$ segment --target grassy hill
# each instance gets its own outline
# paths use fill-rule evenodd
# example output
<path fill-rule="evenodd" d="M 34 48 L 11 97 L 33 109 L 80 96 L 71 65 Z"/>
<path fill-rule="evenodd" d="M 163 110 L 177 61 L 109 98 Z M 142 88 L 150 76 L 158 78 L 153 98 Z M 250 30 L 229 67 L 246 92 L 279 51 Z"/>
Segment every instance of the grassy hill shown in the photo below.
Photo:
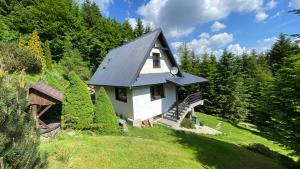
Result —
<path fill-rule="evenodd" d="M 41 150 L 49 152 L 49 164 L 48 168 L 87 168 L 91 169 L 98 168 L 131 168 L 135 169 L 146 168 L 166 169 L 181 168 L 198 168 L 233 169 L 266 169 L 264 168 L 273 169 L 285 168 L 278 161 L 248 150 L 241 145 L 245 145 L 253 143 L 258 143 L 263 144 L 273 150 L 287 155 L 289 152 L 280 146 L 252 132 L 248 129 L 232 125 L 229 123 L 222 121 L 216 117 L 201 114 L 199 117 L 207 125 L 211 127 L 217 127 L 225 134 L 217 136 L 200 135 L 189 133 L 175 131 L 169 128 L 158 125 L 153 128 L 148 128 L 142 129 L 131 127 L 128 134 L 121 136 L 99 136 L 89 133 L 77 132 L 75 136 L 68 136 L 65 132 L 55 139 L 48 141 L 44 141 L 41 146 Z"/>

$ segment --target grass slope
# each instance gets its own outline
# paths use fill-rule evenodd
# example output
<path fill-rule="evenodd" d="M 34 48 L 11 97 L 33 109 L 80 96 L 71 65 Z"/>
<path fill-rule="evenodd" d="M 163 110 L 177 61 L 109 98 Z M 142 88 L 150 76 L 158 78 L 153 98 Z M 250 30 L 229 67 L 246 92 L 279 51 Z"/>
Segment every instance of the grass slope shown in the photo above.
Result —
<path fill-rule="evenodd" d="M 153 128 L 149 128 L 141 129 L 130 127 L 130 131 L 127 135 L 121 136 L 93 136 L 86 134 L 77 133 L 76 136 L 70 137 L 63 133 L 58 138 L 45 142 L 41 146 L 41 150 L 49 152 L 49 168 L 66 168 L 81 169 L 87 168 L 91 169 L 98 168 L 121 168 L 138 169 L 142 168 L 171 169 L 184 168 L 199 169 L 203 168 L 226 169 L 266 169 L 275 169 L 284 168 L 276 161 L 238 146 L 239 143 L 247 143 L 247 139 L 255 139 L 251 141 L 257 143 L 263 142 L 275 149 L 280 149 L 277 145 L 246 130 L 232 126 L 225 127 L 229 123 L 223 122 L 221 129 L 225 134 L 221 136 L 213 136 L 199 135 L 190 133 L 178 132 L 163 126 L 157 126 Z M 207 118 L 207 125 L 215 125 L 213 120 L 218 121 L 216 117 L 206 116 L 201 119 Z M 244 135 L 238 138 L 238 134 Z"/>

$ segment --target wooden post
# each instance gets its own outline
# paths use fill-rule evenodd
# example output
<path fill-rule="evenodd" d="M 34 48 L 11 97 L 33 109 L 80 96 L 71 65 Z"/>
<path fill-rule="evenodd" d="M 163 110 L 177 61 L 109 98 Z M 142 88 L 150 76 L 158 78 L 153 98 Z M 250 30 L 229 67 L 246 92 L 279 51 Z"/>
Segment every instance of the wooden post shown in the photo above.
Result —
<path fill-rule="evenodd" d="M 177 120 L 179 120 L 179 110 L 178 105 L 179 107 L 178 94 L 178 90 L 179 92 L 177 85 L 176 87 L 176 110 L 177 116 Z"/>

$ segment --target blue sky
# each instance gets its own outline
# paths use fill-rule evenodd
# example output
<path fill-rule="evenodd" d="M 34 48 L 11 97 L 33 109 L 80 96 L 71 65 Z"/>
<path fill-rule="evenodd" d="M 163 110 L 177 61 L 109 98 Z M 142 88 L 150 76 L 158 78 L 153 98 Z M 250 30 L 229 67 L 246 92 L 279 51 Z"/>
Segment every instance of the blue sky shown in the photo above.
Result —
<path fill-rule="evenodd" d="M 154 28 L 161 27 L 174 51 L 176 53 L 176 47 L 183 42 L 186 42 L 190 48 L 194 50 L 199 55 L 205 52 L 215 52 L 218 56 L 225 47 L 229 50 L 238 54 L 255 49 L 259 51 L 267 50 L 274 42 L 281 32 L 288 34 L 300 33 L 300 16 L 288 13 L 289 10 L 300 8 L 300 0 L 93 0 L 99 5 L 101 10 L 104 15 L 122 22 L 127 18 L 134 27 L 135 19 L 139 17 L 143 20 L 144 24 L 149 24 Z"/>

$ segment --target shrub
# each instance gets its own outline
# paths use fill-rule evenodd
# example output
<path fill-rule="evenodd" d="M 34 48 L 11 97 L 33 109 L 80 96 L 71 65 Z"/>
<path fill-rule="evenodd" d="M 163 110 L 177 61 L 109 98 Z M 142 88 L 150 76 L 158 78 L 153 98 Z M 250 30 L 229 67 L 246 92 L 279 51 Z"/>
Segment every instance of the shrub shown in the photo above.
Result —
<path fill-rule="evenodd" d="M 3 77 L 0 77 L 0 126 L 0 160 L 3 160 L 3 168 L 25 168 L 29 169 L 38 168 L 45 168 L 46 162 L 46 157 L 41 156 L 39 149 L 39 132 L 37 128 L 36 129 L 36 124 L 29 112 L 24 112 L 27 106 L 26 95 L 26 91 L 23 84 L 18 83 L 12 79 L 8 79 L 5 74 Z"/>
<path fill-rule="evenodd" d="M 87 87 L 81 79 L 77 76 L 75 72 L 71 71 L 73 72 L 70 72 L 68 78 L 70 83 L 66 90 L 65 95 L 64 102 L 63 100 L 62 121 L 62 127 L 64 128 L 81 129 L 89 129 L 91 124 L 93 120 L 93 106 L 91 98 L 88 92 Z"/>
<path fill-rule="evenodd" d="M 181 123 L 181 127 L 192 129 L 195 128 L 194 124 L 191 119 L 187 118 L 184 118 L 182 122 Z"/>
<path fill-rule="evenodd" d="M 98 94 L 95 105 L 95 114 L 94 121 L 96 126 L 98 126 L 98 132 L 102 134 L 106 134 L 117 133 L 118 131 L 118 123 L 113 106 L 103 87 L 101 87 Z"/>
<path fill-rule="evenodd" d="M 41 63 L 39 60 L 30 50 L 26 49 L 22 49 L 18 48 L 16 44 L 12 43 L 7 44 L 1 43 L 0 44 L 0 57 L 3 60 L 5 67 L 3 68 L 9 72 L 20 71 L 24 69 L 26 71 L 30 73 L 37 73 L 41 71 Z"/>

